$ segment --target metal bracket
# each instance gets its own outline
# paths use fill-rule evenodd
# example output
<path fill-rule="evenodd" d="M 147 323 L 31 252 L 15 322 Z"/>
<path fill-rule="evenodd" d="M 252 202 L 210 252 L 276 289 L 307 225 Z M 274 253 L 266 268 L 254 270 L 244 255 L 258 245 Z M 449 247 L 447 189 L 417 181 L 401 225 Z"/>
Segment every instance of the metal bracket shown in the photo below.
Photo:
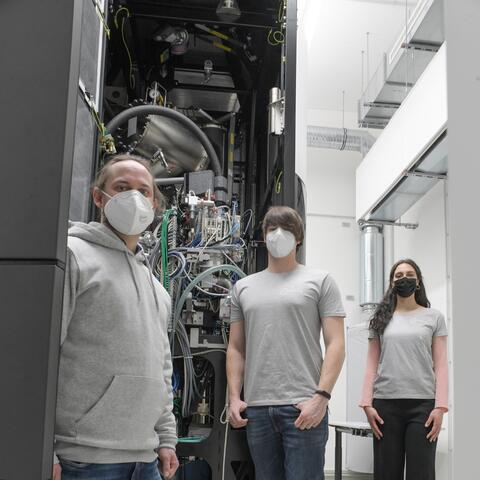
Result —
<path fill-rule="evenodd" d="M 85 86 L 82 80 L 80 79 L 79 78 L 78 86 L 84 100 L 90 110 L 93 110 L 98 114 L 95 103 L 93 95 L 87 91 Z"/>
<path fill-rule="evenodd" d="M 406 86 L 410 88 L 412 88 L 415 84 L 416 83 L 408 82 L 404 82 L 388 80 L 384 82 L 386 83 L 384 84 L 391 86 L 405 87 Z"/>
<path fill-rule="evenodd" d="M 165 169 L 168 173 L 172 173 L 171 172 L 170 168 L 166 159 L 162 148 L 160 147 L 159 146 L 157 150 L 152 157 L 152 164 L 156 163 L 160 160 Z"/>
<path fill-rule="evenodd" d="M 363 104 L 365 107 L 376 108 L 381 108 L 398 109 L 400 106 L 400 104 L 394 103 L 373 102 L 366 102 Z"/>
<path fill-rule="evenodd" d="M 404 174 L 405 177 L 412 177 L 427 178 L 434 179 L 443 180 L 447 178 L 447 174 L 443 174 L 434 172 L 410 171 L 406 171 Z"/>
<path fill-rule="evenodd" d="M 425 51 L 437 53 L 440 48 L 440 46 L 435 44 L 421 43 L 413 42 L 405 43 L 405 42 L 401 44 L 402 48 L 410 50 Z"/>
<path fill-rule="evenodd" d="M 417 223 L 407 223 L 390 221 L 380 220 L 362 220 L 362 219 L 358 221 L 359 228 L 360 227 L 362 227 L 366 225 L 379 226 L 381 227 L 386 226 L 403 227 L 407 229 L 411 229 L 413 230 L 417 228 L 418 228 L 419 224 Z"/>
<path fill-rule="evenodd" d="M 389 119 L 384 119 L 386 120 L 378 121 L 370 121 L 360 120 L 358 123 L 359 128 L 384 129 L 388 123 Z"/>
<path fill-rule="evenodd" d="M 278 103 L 282 103 L 283 106 L 284 104 L 285 98 L 283 97 L 280 98 L 268 104 L 268 106 L 270 106 L 274 105 Z"/>
<path fill-rule="evenodd" d="M 110 29 L 106 21 L 106 17 L 98 0 L 92 0 L 92 2 L 96 11 L 97 15 L 99 18 L 102 24 L 105 33 L 108 39 L 110 39 Z"/>

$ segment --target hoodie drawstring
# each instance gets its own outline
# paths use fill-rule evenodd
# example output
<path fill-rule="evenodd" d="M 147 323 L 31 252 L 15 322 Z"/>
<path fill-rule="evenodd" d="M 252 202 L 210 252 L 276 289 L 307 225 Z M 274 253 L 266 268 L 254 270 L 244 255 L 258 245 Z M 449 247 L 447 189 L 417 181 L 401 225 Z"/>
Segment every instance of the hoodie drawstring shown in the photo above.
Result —
<path fill-rule="evenodd" d="M 154 297 L 157 309 L 158 311 L 159 309 L 159 302 L 156 290 L 154 284 L 153 279 L 153 275 L 152 268 L 149 262 L 145 262 L 149 271 L 149 275 L 150 283 Z"/>
<path fill-rule="evenodd" d="M 147 267 L 148 271 L 148 276 L 150 285 L 155 302 L 156 307 L 158 312 L 160 308 L 159 304 L 159 300 L 155 288 L 153 280 L 153 273 L 151 267 L 148 262 L 144 259 L 143 264 Z M 141 298 L 140 295 L 140 291 L 136 275 L 135 274 L 134 265 L 132 265 L 131 255 L 125 251 L 125 256 L 130 269 L 131 274 L 134 282 L 137 294 L 138 299 L 139 303 Z"/>
<path fill-rule="evenodd" d="M 140 293 L 140 291 L 136 276 L 134 270 L 134 268 L 131 263 L 130 259 L 130 255 L 126 252 L 125 253 L 125 257 L 131 273 L 137 294 L 138 302 L 140 303 L 141 298 Z"/>

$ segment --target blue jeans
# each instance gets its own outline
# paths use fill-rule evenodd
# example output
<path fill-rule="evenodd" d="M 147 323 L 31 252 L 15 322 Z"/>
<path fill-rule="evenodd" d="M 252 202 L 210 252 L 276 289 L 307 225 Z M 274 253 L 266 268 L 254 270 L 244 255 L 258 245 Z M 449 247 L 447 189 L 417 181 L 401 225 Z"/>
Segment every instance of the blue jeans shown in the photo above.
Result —
<path fill-rule="evenodd" d="M 250 451 L 255 467 L 255 480 L 324 480 L 325 445 L 328 439 L 328 412 L 318 426 L 309 430 L 299 430 L 293 425 L 299 414 L 299 410 L 292 405 L 280 406 L 248 407 L 246 411 L 247 425 L 247 438 Z"/>
<path fill-rule="evenodd" d="M 158 460 L 150 463 L 128 463 L 106 464 L 92 464 L 75 462 L 63 459 L 59 459 L 62 469 L 62 480 L 147 480 L 162 480 L 158 468 Z"/>

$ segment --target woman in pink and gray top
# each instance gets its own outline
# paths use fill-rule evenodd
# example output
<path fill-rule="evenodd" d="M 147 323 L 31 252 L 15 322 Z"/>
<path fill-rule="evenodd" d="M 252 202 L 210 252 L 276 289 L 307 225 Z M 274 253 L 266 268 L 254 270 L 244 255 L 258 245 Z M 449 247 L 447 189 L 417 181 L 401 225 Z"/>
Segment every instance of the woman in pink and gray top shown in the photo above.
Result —
<path fill-rule="evenodd" d="M 420 269 L 413 260 L 399 260 L 391 269 L 389 287 L 382 302 L 377 308 L 370 323 L 368 355 L 361 403 L 374 434 L 374 480 L 434 480 L 436 443 L 441 427 L 444 413 L 448 411 L 447 331 L 443 314 L 430 307 Z"/>

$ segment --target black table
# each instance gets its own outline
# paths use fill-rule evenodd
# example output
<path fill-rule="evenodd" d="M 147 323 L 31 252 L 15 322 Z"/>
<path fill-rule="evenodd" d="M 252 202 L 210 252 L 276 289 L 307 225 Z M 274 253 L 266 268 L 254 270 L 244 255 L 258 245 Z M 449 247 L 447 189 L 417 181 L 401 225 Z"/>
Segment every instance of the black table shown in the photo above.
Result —
<path fill-rule="evenodd" d="M 372 429 L 368 423 L 358 422 L 346 422 L 332 421 L 328 424 L 335 429 L 335 461 L 334 480 L 342 480 L 342 434 L 347 433 L 355 436 L 366 437 L 372 437 L 373 435 Z"/>

